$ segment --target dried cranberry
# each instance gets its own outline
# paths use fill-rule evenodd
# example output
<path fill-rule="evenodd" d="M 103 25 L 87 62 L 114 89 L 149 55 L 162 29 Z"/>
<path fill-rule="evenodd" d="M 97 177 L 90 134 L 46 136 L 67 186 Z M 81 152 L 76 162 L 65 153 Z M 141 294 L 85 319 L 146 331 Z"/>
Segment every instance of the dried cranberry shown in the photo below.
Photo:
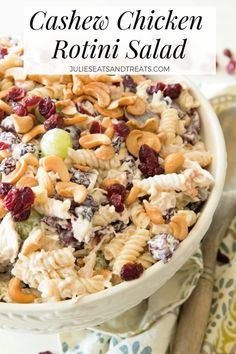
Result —
<path fill-rule="evenodd" d="M 157 175 L 163 174 L 164 172 L 162 166 L 160 166 L 157 153 L 150 147 L 146 144 L 144 144 L 140 147 L 139 154 L 139 158 L 141 163 L 138 167 L 141 171 L 145 178 L 146 177 L 151 177 Z"/>
<path fill-rule="evenodd" d="M 126 263 L 126 265 L 125 263 L 121 269 L 120 274 L 120 275 L 123 280 L 128 281 L 133 280 L 139 278 L 142 274 L 144 270 L 142 264 L 138 263 Z"/>
<path fill-rule="evenodd" d="M 29 113 L 28 112 L 26 108 L 23 104 L 19 103 L 17 103 L 14 102 L 13 101 L 12 106 L 14 113 L 15 113 L 19 116 L 25 116 Z"/>
<path fill-rule="evenodd" d="M 152 94 L 159 92 L 157 91 L 162 91 L 164 90 L 166 86 L 165 83 L 161 82 L 157 82 L 156 85 L 152 85 L 147 88 L 147 90 L 146 90 L 149 95 L 154 95 Z"/>
<path fill-rule="evenodd" d="M 9 148 L 11 146 L 9 144 L 2 142 L 0 142 L 0 150 L 5 150 Z"/>
<path fill-rule="evenodd" d="M 27 210 L 30 208 L 34 201 L 34 194 L 31 188 L 29 187 L 25 187 L 21 189 L 16 188 L 12 188 L 4 199 L 3 203 L 5 208 L 10 211 L 15 215 L 22 212 Z"/>
<path fill-rule="evenodd" d="M 24 221 L 28 219 L 30 215 L 31 211 L 30 208 L 28 209 L 26 209 L 17 213 L 13 213 L 13 219 L 15 222 Z"/>
<path fill-rule="evenodd" d="M 6 196 L 10 190 L 11 190 L 12 186 L 11 184 L 7 183 L 0 182 L 0 198 L 2 198 Z"/>
<path fill-rule="evenodd" d="M 90 116 L 93 116 L 93 114 L 92 114 L 81 104 L 77 103 L 77 109 L 79 113 Z"/>
<path fill-rule="evenodd" d="M 3 59 L 5 56 L 6 55 L 8 54 L 8 49 L 4 47 L 0 47 L 0 59 Z"/>
<path fill-rule="evenodd" d="M 164 169 L 160 165 L 158 166 L 143 164 L 141 164 L 138 166 L 144 177 L 149 178 L 147 177 L 152 177 L 156 175 L 160 175 L 164 173 Z"/>
<path fill-rule="evenodd" d="M 150 147 L 146 144 L 142 144 L 139 151 L 139 156 L 140 162 L 147 162 L 145 161 L 149 160 L 157 161 L 157 153 Z"/>
<path fill-rule="evenodd" d="M 227 70 L 228 74 L 232 74 L 234 73 L 236 68 L 236 64 L 235 60 L 231 59 L 226 67 L 226 72 Z"/>
<path fill-rule="evenodd" d="M 38 96 L 34 95 L 35 96 L 29 96 L 24 99 L 24 104 L 26 107 L 33 106 L 39 104 L 40 101 L 41 103 L 42 98 Z"/>
<path fill-rule="evenodd" d="M 113 184 L 107 188 L 107 193 L 108 191 L 107 197 L 109 201 L 110 204 L 114 206 L 116 211 L 118 212 L 122 212 L 124 209 L 124 205 L 123 205 L 125 198 L 126 194 L 126 190 L 124 186 L 120 184 Z"/>
<path fill-rule="evenodd" d="M 114 206 L 116 211 L 116 212 L 120 212 L 124 211 L 124 205 L 122 201 L 122 196 L 118 194 L 113 194 L 109 199 L 110 204 Z"/>
<path fill-rule="evenodd" d="M 50 351 L 44 351 L 46 352 L 41 352 L 37 354 L 54 354 Z"/>
<path fill-rule="evenodd" d="M 90 132 L 91 134 L 102 133 L 104 132 L 104 129 L 100 123 L 96 121 L 93 121 L 90 128 Z"/>
<path fill-rule="evenodd" d="M 164 94 L 165 98 L 167 96 L 171 98 L 171 99 L 175 99 L 178 98 L 182 90 L 182 86 L 178 83 L 176 84 L 168 84 L 164 90 L 163 94 Z"/>
<path fill-rule="evenodd" d="M 126 122 L 119 122 L 121 123 L 115 124 L 113 126 L 114 130 L 116 135 L 121 137 L 126 138 L 128 135 L 130 131 L 129 127 L 124 123 Z"/>
<path fill-rule="evenodd" d="M 7 96 L 7 100 L 12 101 L 18 101 L 24 98 L 25 96 L 25 90 L 22 88 L 17 88 L 15 87 L 10 89 Z"/>
<path fill-rule="evenodd" d="M 61 128 L 63 125 L 63 118 L 60 113 L 53 113 L 49 118 L 45 120 L 44 124 L 44 128 L 47 130 L 53 129 L 56 128 Z"/>
<path fill-rule="evenodd" d="M 107 195 L 108 199 L 114 194 L 122 195 L 121 196 L 122 203 L 125 199 L 126 194 L 126 190 L 124 186 L 120 184 L 116 183 L 118 184 L 113 184 L 107 187 L 107 193 L 108 193 Z"/>
<path fill-rule="evenodd" d="M 48 118 L 53 114 L 56 112 L 56 107 L 54 102 L 52 101 L 50 97 L 46 96 L 40 101 L 39 106 L 39 113 L 46 118 Z"/>
<path fill-rule="evenodd" d="M 233 56 L 231 50 L 227 48 L 225 48 L 223 52 L 224 55 L 229 58 L 232 59 Z"/>
<path fill-rule="evenodd" d="M 129 75 L 125 75 L 123 80 L 123 84 L 125 88 L 128 88 L 130 92 L 132 92 L 136 93 L 136 89 L 137 85 L 134 81 L 132 77 Z"/>
<path fill-rule="evenodd" d="M 69 230 L 64 230 L 60 231 L 59 235 L 59 239 L 62 244 L 67 247 L 70 246 L 76 249 L 81 249 L 83 247 L 83 243 L 80 242 L 74 237 L 73 232 L 71 229 L 67 229 Z"/>
<path fill-rule="evenodd" d="M 5 113 L 1 108 L 0 111 L 0 121 L 5 117 Z"/>

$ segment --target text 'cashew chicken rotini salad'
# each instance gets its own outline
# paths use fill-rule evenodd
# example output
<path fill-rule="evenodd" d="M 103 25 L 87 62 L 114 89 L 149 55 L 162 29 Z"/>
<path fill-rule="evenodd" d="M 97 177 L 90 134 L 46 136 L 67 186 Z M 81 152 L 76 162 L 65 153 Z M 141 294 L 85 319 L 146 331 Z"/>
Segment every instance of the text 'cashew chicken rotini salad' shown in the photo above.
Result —
<path fill-rule="evenodd" d="M 9 38 L 0 42 L 0 171 L 1 175 L 0 190 L 0 300 L 4 302 L 33 303 L 66 300 L 97 292 L 120 283 L 141 277 L 144 271 L 157 261 L 168 262 L 181 241 L 185 239 L 198 218 L 201 206 L 207 199 L 214 181 L 210 173 L 205 169 L 211 162 L 211 155 L 205 148 L 200 136 L 200 119 L 197 109 L 199 104 L 184 84 L 177 82 L 172 83 L 154 82 L 143 76 L 74 75 L 50 76 L 26 75 L 23 69 L 23 48 Z"/>

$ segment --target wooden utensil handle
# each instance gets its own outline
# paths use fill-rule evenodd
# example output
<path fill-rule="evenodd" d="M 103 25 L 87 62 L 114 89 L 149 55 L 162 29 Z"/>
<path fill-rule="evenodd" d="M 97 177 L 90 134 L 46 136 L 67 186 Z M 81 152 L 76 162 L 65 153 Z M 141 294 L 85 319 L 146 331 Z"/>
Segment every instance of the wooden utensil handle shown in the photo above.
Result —
<path fill-rule="evenodd" d="M 205 332 L 203 329 L 205 329 L 207 325 L 208 320 L 208 316 L 206 316 L 206 312 L 208 314 L 210 310 L 212 298 L 213 278 L 213 272 L 209 270 L 203 273 L 198 283 L 198 285 L 193 292 L 190 298 L 186 302 L 181 310 L 181 314 L 177 329 L 175 341 L 174 343 L 173 354 L 199 354 L 200 352 Z"/>
<path fill-rule="evenodd" d="M 203 340 L 208 320 L 211 305 L 213 285 L 217 251 L 221 241 L 226 232 L 230 222 L 235 214 L 236 196 L 236 192 L 232 191 L 233 192 L 224 192 L 213 219 L 211 226 L 206 235 L 203 241 L 202 247 L 204 270 L 202 275 L 195 289 L 189 298 L 184 304 L 181 309 L 175 337 L 174 341 L 172 354 L 200 354 Z"/>

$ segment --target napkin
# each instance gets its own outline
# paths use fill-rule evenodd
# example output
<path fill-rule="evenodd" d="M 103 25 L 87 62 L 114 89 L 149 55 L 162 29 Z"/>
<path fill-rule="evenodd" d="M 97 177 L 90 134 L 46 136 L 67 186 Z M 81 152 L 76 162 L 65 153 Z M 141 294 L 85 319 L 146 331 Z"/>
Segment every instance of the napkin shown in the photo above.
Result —
<path fill-rule="evenodd" d="M 171 338 L 173 334 L 180 306 L 190 295 L 196 284 L 203 270 L 202 255 L 199 247 L 196 252 L 172 278 L 149 298 L 143 301 L 138 305 L 115 318 L 96 327 L 72 333 L 64 333 L 60 335 L 62 343 L 63 352 L 69 354 L 135 354 L 165 354 L 169 346 Z"/>

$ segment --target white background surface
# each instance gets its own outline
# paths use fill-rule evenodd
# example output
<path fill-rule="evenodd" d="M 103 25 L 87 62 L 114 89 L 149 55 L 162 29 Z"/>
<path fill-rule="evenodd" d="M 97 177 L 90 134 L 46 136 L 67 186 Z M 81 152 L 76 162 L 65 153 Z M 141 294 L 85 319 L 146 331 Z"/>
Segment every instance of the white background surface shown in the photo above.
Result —
<path fill-rule="evenodd" d="M 236 8 L 236 0 L 182 0 L 146 0 L 145 2 L 138 0 L 119 0 L 119 5 L 125 5 L 127 4 L 136 6 L 145 4 L 150 5 L 154 5 L 154 8 L 161 5 L 165 6 L 170 5 L 207 5 L 216 6 L 217 14 L 217 43 L 218 53 L 222 53 L 222 49 L 227 47 L 236 50 L 235 32 L 234 28 Z M 0 354 L 37 354 L 41 351 L 51 350 L 55 354 L 61 354 L 58 335 L 43 335 L 21 334 L 16 334 L 12 332 L 0 331 Z M 23 35 L 23 12 L 24 5 L 28 5 L 32 4 L 32 0 L 14 0 L 14 3 L 8 0 L 4 2 L 4 6 L 1 6 L 1 16 L 0 31 L 1 35 Z M 34 3 L 38 3 L 42 5 L 42 10 L 45 3 L 53 5 L 68 5 L 73 4 L 77 8 L 83 4 L 95 6 L 102 5 L 112 6 L 116 1 L 104 0 L 97 1 L 93 0 L 80 1 L 66 0 L 34 0 Z M 207 91 L 208 85 L 214 85 L 215 81 L 224 83 L 227 81 L 236 84 L 236 75 L 232 76 L 226 75 L 223 72 L 215 77 L 190 77 L 197 83 L 203 84 L 203 88 Z M 226 65 L 226 62 L 220 54 L 218 59 L 222 65 Z"/>

